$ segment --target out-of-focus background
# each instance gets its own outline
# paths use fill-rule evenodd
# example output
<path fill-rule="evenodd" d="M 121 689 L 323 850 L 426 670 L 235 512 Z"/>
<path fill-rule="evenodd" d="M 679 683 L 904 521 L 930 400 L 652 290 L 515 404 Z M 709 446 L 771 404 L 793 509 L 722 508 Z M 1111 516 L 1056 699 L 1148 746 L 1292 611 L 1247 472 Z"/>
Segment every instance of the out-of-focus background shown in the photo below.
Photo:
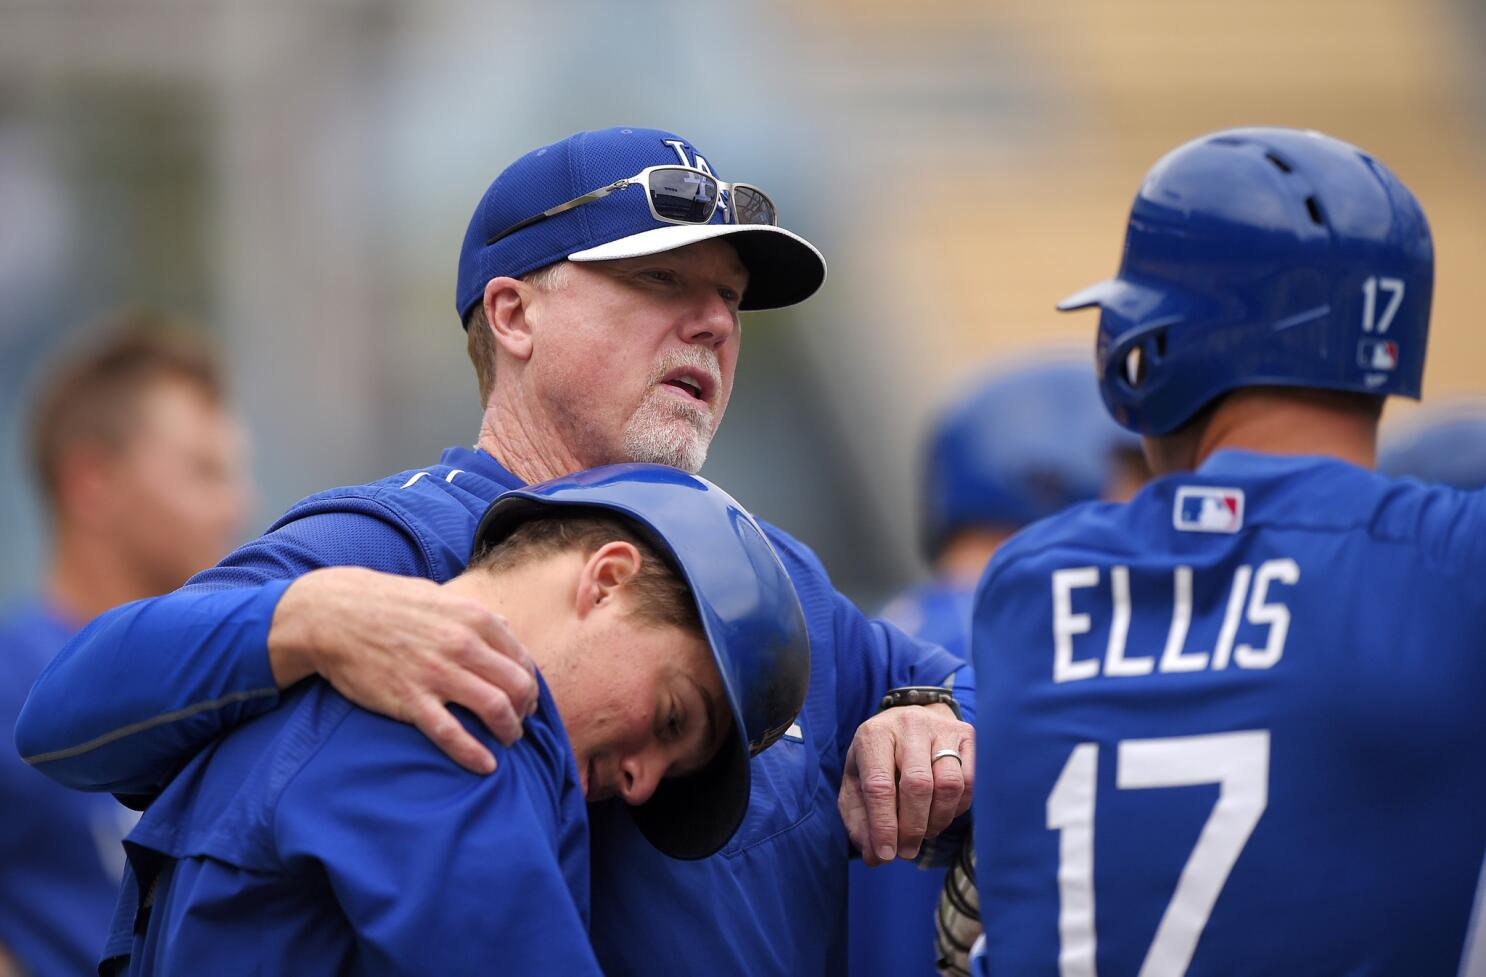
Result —
<path fill-rule="evenodd" d="M 817 242 L 832 265 L 825 291 L 800 309 L 749 317 L 735 398 L 705 471 L 755 510 L 813 544 L 845 591 L 871 604 L 918 571 L 914 514 L 918 439 L 931 412 L 987 363 L 1049 338 L 1089 343 L 1094 316 L 1057 317 L 1054 301 L 1117 267 L 1125 213 L 1144 171 L 1164 150 L 1211 129 L 1254 122 L 1318 128 L 1367 148 L 1391 165 L 1422 199 L 1433 223 L 1439 266 L 1427 397 L 1486 391 L 1486 332 L 1476 325 L 1486 290 L 1486 9 L 1476 0 L 1085 0 L 728 2 L 528 0 L 484 2 L 361 0 L 0 0 L 0 539 L 0 598 L 34 587 L 45 525 L 24 465 L 24 407 L 38 379 L 65 352 L 85 347 L 101 317 L 121 307 L 147 308 L 194 320 L 227 354 L 235 400 L 253 432 L 259 505 L 254 532 L 302 494 L 434 462 L 444 445 L 474 441 L 480 410 L 452 300 L 455 259 L 470 211 L 492 177 L 517 154 L 580 129 L 627 123 L 673 128 L 693 139 L 723 176 L 768 187 L 789 226 Z"/>

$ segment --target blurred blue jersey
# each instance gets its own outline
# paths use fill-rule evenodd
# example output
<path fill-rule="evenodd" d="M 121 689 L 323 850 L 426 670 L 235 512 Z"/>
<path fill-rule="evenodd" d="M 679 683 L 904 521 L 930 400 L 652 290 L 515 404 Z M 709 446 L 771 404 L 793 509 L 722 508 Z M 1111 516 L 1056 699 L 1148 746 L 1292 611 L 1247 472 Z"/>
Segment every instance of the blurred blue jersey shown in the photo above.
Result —
<path fill-rule="evenodd" d="M 872 868 L 854 859 L 848 870 L 848 971 L 851 977 L 936 977 L 934 915 L 947 870 L 939 860 L 935 865 L 898 861 Z M 967 653 L 973 589 L 938 580 L 915 586 L 889 603 L 883 610 L 883 616 L 917 638 L 934 643 L 963 658 Z"/>
<path fill-rule="evenodd" d="M 122 838 L 138 816 L 107 796 L 82 794 L 60 787 L 24 764 L 13 748 L 0 755 L 0 943 L 35 977 L 92 973 L 108 930 L 123 865 Z M 77 628 L 40 599 L 14 605 L 0 620 L 0 723 L 8 739 L 33 681 Z"/>
<path fill-rule="evenodd" d="M 277 600 L 292 579 L 322 566 L 351 565 L 444 581 L 459 573 L 467 560 L 477 522 L 496 495 L 523 483 L 485 452 L 451 447 L 437 465 L 374 482 L 322 492 L 299 503 L 263 535 L 173 594 L 116 608 L 94 621 L 68 645 L 38 681 L 17 727 L 17 747 L 37 768 L 75 787 L 147 794 L 161 790 L 181 764 L 221 733 L 278 703 L 265 642 Z M 881 622 L 869 620 L 834 588 L 813 552 L 767 524 L 763 527 L 795 585 L 808 625 L 812 660 L 809 692 L 798 722 L 781 741 L 751 760 L 750 806 L 737 835 L 715 856 L 690 862 L 666 858 L 644 839 L 621 803 L 608 802 L 589 809 L 592 844 L 592 941 L 605 974 L 692 974 L 796 977 L 843 972 L 848 839 L 836 808 L 844 757 L 853 735 L 887 689 L 901 685 L 941 683 L 964 663 Z"/>
<path fill-rule="evenodd" d="M 1475 934 L 1486 836 L 1486 667 L 1486 495 L 1393 480 L 1338 461 L 1224 451 L 1193 473 L 1159 479 L 1125 506 L 1088 504 L 1033 527 L 999 551 L 976 596 L 972 644 L 980 691 L 976 840 L 986 942 L 982 973 L 1023 977 L 1215 977 L 1219 975 L 1446 975 L 1486 973 L 1486 945 Z"/>
<path fill-rule="evenodd" d="M 587 937 L 589 868 L 585 804 L 570 744 L 545 683 L 523 739 L 506 750 L 467 713 L 460 718 L 497 755 L 497 771 L 485 777 L 464 771 L 413 728 L 356 708 L 318 679 L 295 689 L 280 708 L 239 727 L 201 753 L 151 806 L 128 839 L 129 869 L 102 972 L 135 975 L 385 974 L 544 973 L 599 974 Z"/>

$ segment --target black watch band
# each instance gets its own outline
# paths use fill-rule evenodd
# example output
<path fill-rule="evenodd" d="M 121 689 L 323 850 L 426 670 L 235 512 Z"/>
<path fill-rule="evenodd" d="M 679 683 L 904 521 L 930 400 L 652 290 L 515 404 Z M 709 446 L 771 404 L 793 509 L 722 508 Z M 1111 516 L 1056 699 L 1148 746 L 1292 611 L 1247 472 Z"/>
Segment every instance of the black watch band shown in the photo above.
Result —
<path fill-rule="evenodd" d="M 963 721 L 961 708 L 949 689 L 939 686 L 906 686 L 889 690 L 880 702 L 879 711 L 898 706 L 924 706 L 941 703 L 949 706 L 957 718 Z"/>

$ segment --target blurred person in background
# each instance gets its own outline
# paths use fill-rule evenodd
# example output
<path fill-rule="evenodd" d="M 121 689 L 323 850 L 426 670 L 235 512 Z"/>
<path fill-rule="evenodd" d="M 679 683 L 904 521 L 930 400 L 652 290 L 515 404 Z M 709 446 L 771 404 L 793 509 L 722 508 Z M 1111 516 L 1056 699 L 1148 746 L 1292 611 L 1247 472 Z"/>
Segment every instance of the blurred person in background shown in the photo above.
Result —
<path fill-rule="evenodd" d="M 921 536 L 934 573 L 932 579 L 911 588 L 886 606 L 882 615 L 914 636 L 940 645 L 967 660 L 972 597 L 976 585 L 995 551 L 1022 527 L 1079 502 L 1101 498 L 1123 501 L 1136 491 L 1147 475 L 1137 438 L 1114 424 L 1101 403 L 1089 359 L 1069 351 L 1014 365 L 980 381 L 938 417 L 929 435 L 923 466 Z M 931 977 L 935 972 L 935 909 L 946 877 L 941 855 L 927 847 L 917 863 L 902 862 L 873 868 L 854 860 L 849 871 L 849 973 L 854 977 Z"/>
<path fill-rule="evenodd" d="M 208 352 L 142 315 L 123 319 L 89 350 L 63 367 L 40 392 L 31 419 L 31 460 L 50 522 L 51 555 L 36 591 L 0 612 L 0 722 L 8 739 L 32 683 L 61 646 L 89 620 L 114 605 L 170 591 L 229 551 L 241 527 L 249 495 L 243 477 L 243 437 L 225 404 L 218 364 Z M 0 759 L 0 939 L 21 973 L 39 977 L 93 973 L 115 905 L 123 860 L 122 837 L 136 817 L 110 796 L 67 791 L 25 765 L 12 747 Z"/>
<path fill-rule="evenodd" d="M 1398 477 L 1409 477 L 1462 489 L 1486 488 L 1486 400 L 1464 400 L 1458 402 L 1429 406 L 1411 414 L 1403 422 L 1386 426 L 1380 444 L 1378 469 L 1382 473 Z"/>

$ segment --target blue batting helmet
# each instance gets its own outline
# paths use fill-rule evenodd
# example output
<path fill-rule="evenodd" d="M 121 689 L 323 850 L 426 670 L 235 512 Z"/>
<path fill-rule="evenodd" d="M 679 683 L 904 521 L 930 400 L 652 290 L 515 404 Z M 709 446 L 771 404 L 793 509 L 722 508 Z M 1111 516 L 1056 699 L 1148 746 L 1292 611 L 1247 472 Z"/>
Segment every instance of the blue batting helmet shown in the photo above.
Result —
<path fill-rule="evenodd" d="M 1109 482 L 1113 452 L 1121 447 L 1139 450 L 1138 441 L 1111 422 L 1100 403 L 1095 375 L 1083 360 L 1054 359 L 992 375 L 945 411 L 934 425 L 928 442 L 923 491 L 923 538 L 929 554 L 934 557 L 956 530 L 975 525 L 1023 526 L 1075 503 L 1098 498 Z"/>
<path fill-rule="evenodd" d="M 1105 403 L 1118 423 L 1143 435 L 1173 432 L 1219 395 L 1243 386 L 1280 385 L 1419 397 L 1433 284 L 1433 250 L 1426 218 L 1414 195 L 1380 162 L 1347 143 L 1313 132 L 1268 127 L 1227 130 L 1199 138 L 1167 154 L 1149 171 L 1132 207 L 1119 275 L 1072 296 L 1057 306 L 1064 311 L 1098 305 L 1101 311 L 1096 366 Z"/>
<path fill-rule="evenodd" d="M 649 801 L 630 810 L 643 834 L 662 852 L 676 858 L 695 859 L 712 855 L 733 836 L 745 815 L 750 788 L 749 758 L 780 738 L 802 709 L 809 681 L 810 651 L 802 609 L 790 578 L 757 522 L 726 492 L 704 479 L 664 465 L 624 464 L 592 469 L 500 495 L 488 508 L 476 532 L 475 550 L 497 544 L 525 520 L 577 510 L 604 510 L 622 516 L 672 561 L 692 593 L 735 720 L 735 731 L 706 769 L 687 777 L 664 779 Z"/>
<path fill-rule="evenodd" d="M 1385 431 L 1379 457 L 1379 470 L 1389 475 L 1406 476 L 1463 489 L 1486 488 L 1486 401 L 1467 401 L 1419 412 L 1401 426 Z"/>

